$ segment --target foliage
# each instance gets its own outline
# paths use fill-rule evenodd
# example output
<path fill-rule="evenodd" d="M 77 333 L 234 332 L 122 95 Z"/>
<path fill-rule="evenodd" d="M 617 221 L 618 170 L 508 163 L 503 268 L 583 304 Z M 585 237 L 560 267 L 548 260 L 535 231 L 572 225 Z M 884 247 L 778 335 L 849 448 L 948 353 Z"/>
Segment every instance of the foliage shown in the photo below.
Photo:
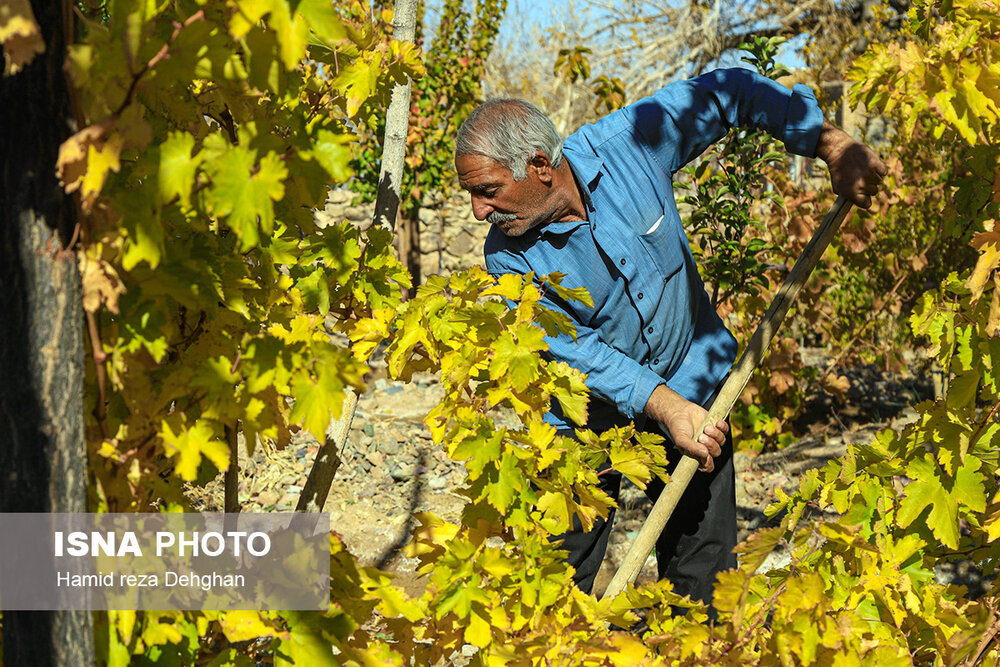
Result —
<path fill-rule="evenodd" d="M 548 537 L 566 531 L 575 519 L 588 527 L 598 515 L 605 515 L 611 501 L 599 488 L 596 470 L 606 461 L 641 487 L 667 465 L 661 435 L 637 434 L 631 426 L 599 435 L 581 430 L 575 439 L 559 433 L 541 419 L 554 398 L 577 424 L 586 422 L 586 388 L 581 374 L 565 363 L 542 359 L 545 335 L 574 331 L 566 315 L 545 310 L 538 303 L 548 289 L 565 299 L 589 299 L 583 290 L 562 288 L 557 273 L 535 284 L 533 276 L 506 275 L 495 281 L 478 267 L 446 278 L 433 275 L 399 311 L 384 311 L 359 321 L 352 335 L 355 353 L 363 358 L 390 332 L 394 333 L 385 354 L 390 375 L 406 380 L 414 371 L 439 371 L 445 396 L 425 419 L 436 441 L 444 443 L 451 457 L 465 461 L 468 477 L 463 493 L 469 498 L 459 527 L 424 514 L 409 552 L 421 559 L 420 572 L 428 576 L 428 589 L 421 598 L 410 601 L 412 613 L 398 613 L 384 622 L 401 652 L 422 664 L 445 658 L 467 642 L 481 648 L 479 662 L 501 661 L 524 665 L 556 658 L 574 664 L 604 664 L 605 658 L 626 648 L 641 652 L 641 645 L 625 636 L 607 637 L 603 622 L 622 618 L 624 607 L 599 603 L 575 588 L 557 546 Z M 520 418 L 521 428 L 498 427 L 491 412 L 499 407 L 511 410 Z M 650 599 L 662 599 L 665 588 Z"/>
<path fill-rule="evenodd" d="M 587 47 L 577 46 L 572 49 L 560 49 L 553 68 L 553 74 L 567 82 L 566 98 L 567 116 L 573 102 L 574 84 L 585 81 L 591 76 L 591 69 L 588 57 L 592 50 Z M 624 85 L 620 79 L 603 75 L 593 79 L 589 84 L 594 97 L 593 106 L 594 112 L 599 115 L 612 112 L 624 106 L 626 102 L 626 93 Z"/>

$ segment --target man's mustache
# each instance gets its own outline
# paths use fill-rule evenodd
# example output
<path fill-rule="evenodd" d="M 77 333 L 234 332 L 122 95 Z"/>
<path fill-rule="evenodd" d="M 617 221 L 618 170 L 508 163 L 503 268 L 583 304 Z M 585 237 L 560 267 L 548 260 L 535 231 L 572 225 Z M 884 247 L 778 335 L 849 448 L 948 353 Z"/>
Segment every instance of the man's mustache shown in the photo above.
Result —
<path fill-rule="evenodd" d="M 497 211 L 491 211 L 486 217 L 487 222 L 494 224 L 498 224 L 512 222 L 517 218 L 516 214 L 508 213 L 501 213 Z"/>

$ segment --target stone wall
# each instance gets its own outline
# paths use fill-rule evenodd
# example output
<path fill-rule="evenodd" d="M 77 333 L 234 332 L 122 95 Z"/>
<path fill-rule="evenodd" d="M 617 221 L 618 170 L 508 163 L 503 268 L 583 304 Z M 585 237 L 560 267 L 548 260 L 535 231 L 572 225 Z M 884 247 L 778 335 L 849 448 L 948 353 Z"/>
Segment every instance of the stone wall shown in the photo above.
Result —
<path fill-rule="evenodd" d="M 433 274 L 445 274 L 474 265 L 483 265 L 483 246 L 490 224 L 474 219 L 467 194 L 460 193 L 446 200 L 434 202 L 420 210 L 421 269 L 424 277 Z M 347 190 L 331 190 L 324 209 L 316 212 L 317 222 L 321 225 L 338 223 L 345 219 L 355 224 L 368 223 L 373 215 L 374 203 L 351 205 L 355 195 Z"/>

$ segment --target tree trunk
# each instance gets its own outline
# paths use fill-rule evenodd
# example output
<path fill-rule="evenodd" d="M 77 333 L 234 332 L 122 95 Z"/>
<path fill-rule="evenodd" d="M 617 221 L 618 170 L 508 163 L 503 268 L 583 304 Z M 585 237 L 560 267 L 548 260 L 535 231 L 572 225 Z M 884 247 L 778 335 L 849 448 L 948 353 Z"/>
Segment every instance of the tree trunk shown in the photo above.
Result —
<path fill-rule="evenodd" d="M 75 209 L 54 176 L 59 144 L 73 132 L 72 112 L 62 66 L 65 58 L 64 3 L 35 0 L 31 5 L 45 41 L 45 51 L 18 73 L 0 79 L 0 379 L 0 512 L 86 512 L 86 458 L 83 411 L 84 354 L 80 280 L 75 253 L 66 249 L 76 224 Z M 90 612 L 10 611 L 3 613 L 3 665 L 36 667 L 95 664 Z"/>
<path fill-rule="evenodd" d="M 402 177 L 405 156 L 412 85 L 408 77 L 406 83 L 394 85 L 391 101 L 386 116 L 386 127 L 383 142 L 383 149 L 378 188 L 373 222 L 392 230 L 395 225 L 396 217 L 402 194 Z M 414 41 L 417 7 L 417 0 L 397 0 L 395 4 L 393 38 L 400 41 Z"/>

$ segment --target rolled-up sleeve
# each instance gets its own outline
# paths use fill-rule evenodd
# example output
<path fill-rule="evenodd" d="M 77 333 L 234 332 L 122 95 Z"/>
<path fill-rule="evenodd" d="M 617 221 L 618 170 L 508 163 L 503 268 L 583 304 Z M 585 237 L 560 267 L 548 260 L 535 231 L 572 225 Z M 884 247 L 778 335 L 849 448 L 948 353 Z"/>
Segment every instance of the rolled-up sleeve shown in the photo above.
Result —
<path fill-rule="evenodd" d="M 646 404 L 656 386 L 666 382 L 658 374 L 602 341 L 597 331 L 580 323 L 559 299 L 546 295 L 539 303 L 549 309 L 567 315 L 576 327 L 576 340 L 565 334 L 558 336 L 546 336 L 550 356 L 559 361 L 563 361 L 587 375 L 586 383 L 592 396 L 614 405 L 621 414 L 630 419 L 634 419 L 643 413 Z M 486 268 L 493 277 L 508 273 L 523 275 L 532 270 L 521 258 L 503 252 L 486 254 Z"/>

